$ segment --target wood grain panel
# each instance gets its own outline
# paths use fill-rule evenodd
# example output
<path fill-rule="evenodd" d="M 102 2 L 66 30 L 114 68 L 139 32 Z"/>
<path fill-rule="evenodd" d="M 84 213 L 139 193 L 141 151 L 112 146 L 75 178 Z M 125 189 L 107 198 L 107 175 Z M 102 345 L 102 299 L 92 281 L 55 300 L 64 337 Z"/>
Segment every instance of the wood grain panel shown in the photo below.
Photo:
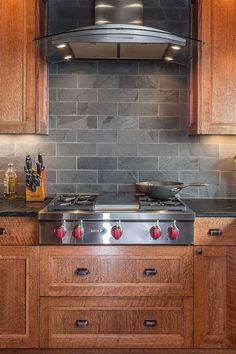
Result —
<path fill-rule="evenodd" d="M 202 249 L 202 254 L 195 253 L 194 266 L 195 270 L 194 275 L 194 310 L 195 332 L 195 346 L 201 348 L 230 348 L 235 347 L 236 333 L 235 329 L 236 317 L 236 282 L 235 278 L 236 262 L 236 247 L 224 246 L 204 246 Z M 198 249 L 196 246 L 196 253 Z"/>
<path fill-rule="evenodd" d="M 37 218 L 27 217 L 0 217 L 0 229 L 5 229 L 6 234 L 0 235 L 0 246 L 21 245 L 38 245 L 38 222 Z"/>
<path fill-rule="evenodd" d="M 0 348 L 37 348 L 39 343 L 39 306 L 38 269 L 39 253 L 37 247 L 0 247 L 0 298 Z"/>
<path fill-rule="evenodd" d="M 192 343 L 192 298 L 156 298 L 152 297 L 144 298 L 108 298 L 104 297 L 100 298 L 83 297 L 77 298 L 41 298 L 41 347 L 60 348 L 142 348 L 175 347 L 191 347 Z M 157 326 L 148 328 L 143 325 L 146 319 L 157 321 Z M 84 328 L 76 327 L 76 320 L 88 320 L 88 326 Z"/>
<path fill-rule="evenodd" d="M 236 218 L 224 218 L 211 217 L 209 218 L 196 218 L 194 228 L 194 244 L 197 245 L 236 245 Z M 211 236 L 208 234 L 210 229 L 217 229 L 221 231 L 223 235 L 215 236 Z"/>
<path fill-rule="evenodd" d="M 193 2 L 192 9 L 192 19 L 198 19 L 198 24 L 194 23 L 193 33 L 198 34 L 198 38 L 203 40 L 204 44 L 198 58 L 192 61 L 191 111 L 190 126 L 189 130 L 191 134 L 236 134 L 236 90 L 235 86 L 236 74 L 236 29 L 235 25 L 236 7 L 236 0 L 198 0 Z"/>
<path fill-rule="evenodd" d="M 62 247 L 49 246 L 40 248 L 41 270 L 41 296 L 138 296 L 146 296 L 165 295 L 181 296 L 185 295 L 192 296 L 193 292 L 193 251 L 192 247 L 160 247 L 118 246 L 86 246 L 74 247 L 68 246 Z M 89 269 L 89 274 L 85 276 L 77 276 L 76 269 Z M 156 269 L 157 274 L 153 276 L 144 275 L 144 269 Z"/>

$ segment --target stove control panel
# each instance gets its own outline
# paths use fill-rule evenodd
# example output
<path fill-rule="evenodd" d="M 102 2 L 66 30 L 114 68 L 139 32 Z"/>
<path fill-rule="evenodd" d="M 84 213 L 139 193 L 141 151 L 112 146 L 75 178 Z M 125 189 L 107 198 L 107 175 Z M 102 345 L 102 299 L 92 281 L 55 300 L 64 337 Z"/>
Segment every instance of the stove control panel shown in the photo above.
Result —
<path fill-rule="evenodd" d="M 134 244 L 173 245 L 180 244 L 185 245 L 194 243 L 194 221 L 192 220 L 185 221 L 177 220 L 129 220 L 119 220 L 115 221 L 111 220 L 100 220 L 92 221 L 82 219 L 84 220 L 65 220 L 60 222 L 54 221 L 39 221 L 40 237 L 40 244 L 50 245 L 51 244 L 63 244 L 67 245 L 86 244 L 102 245 L 107 244 L 119 245 L 126 244 Z"/>

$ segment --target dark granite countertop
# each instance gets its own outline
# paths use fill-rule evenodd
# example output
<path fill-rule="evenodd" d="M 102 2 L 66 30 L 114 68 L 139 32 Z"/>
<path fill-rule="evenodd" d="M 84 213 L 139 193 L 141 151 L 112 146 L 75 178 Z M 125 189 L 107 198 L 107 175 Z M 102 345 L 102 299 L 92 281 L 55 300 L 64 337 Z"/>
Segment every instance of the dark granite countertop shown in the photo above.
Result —
<path fill-rule="evenodd" d="M 223 199 L 224 198 L 220 199 L 183 199 L 183 200 L 187 206 L 195 212 L 197 217 L 236 217 L 236 199 L 227 199 L 229 198 Z"/>
<path fill-rule="evenodd" d="M 49 201 L 49 199 L 43 202 L 26 202 L 25 199 L 21 198 L 9 201 L 4 199 L 0 198 L 0 216 L 5 216 L 9 217 L 16 216 L 33 217 L 37 217 L 38 216 L 38 212 L 46 206 Z"/>

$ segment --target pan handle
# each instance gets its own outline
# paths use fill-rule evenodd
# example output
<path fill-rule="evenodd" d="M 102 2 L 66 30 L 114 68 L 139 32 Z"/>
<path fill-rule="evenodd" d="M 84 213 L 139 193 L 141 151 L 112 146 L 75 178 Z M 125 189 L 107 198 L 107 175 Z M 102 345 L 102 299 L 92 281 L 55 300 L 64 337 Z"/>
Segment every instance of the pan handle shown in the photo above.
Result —
<path fill-rule="evenodd" d="M 180 191 L 185 188 L 190 187 L 199 187 L 208 186 L 208 184 L 204 183 L 190 183 L 188 184 L 184 184 L 181 186 L 175 187 L 172 189 L 171 190 L 171 191 L 176 192 Z"/>

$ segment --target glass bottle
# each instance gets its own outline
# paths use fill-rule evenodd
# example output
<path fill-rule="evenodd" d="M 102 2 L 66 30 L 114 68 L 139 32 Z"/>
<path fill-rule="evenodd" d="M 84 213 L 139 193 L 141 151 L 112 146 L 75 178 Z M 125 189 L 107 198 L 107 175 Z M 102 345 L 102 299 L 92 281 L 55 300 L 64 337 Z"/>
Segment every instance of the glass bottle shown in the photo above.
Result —
<path fill-rule="evenodd" d="M 8 166 L 8 168 L 4 176 L 4 198 L 9 200 L 14 199 L 17 197 L 17 176 L 15 171 L 13 167 L 15 166 L 11 163 L 9 163 Z"/>

